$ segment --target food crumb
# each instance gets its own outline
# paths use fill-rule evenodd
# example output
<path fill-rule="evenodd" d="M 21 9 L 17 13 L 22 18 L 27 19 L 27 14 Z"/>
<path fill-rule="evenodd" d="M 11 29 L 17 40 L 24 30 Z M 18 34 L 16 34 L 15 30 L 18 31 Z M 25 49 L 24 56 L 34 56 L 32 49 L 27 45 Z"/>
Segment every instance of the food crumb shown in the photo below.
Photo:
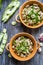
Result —
<path fill-rule="evenodd" d="M 13 21 L 12 23 L 11 21 L 11 23 L 14 27 L 17 23 Z"/>

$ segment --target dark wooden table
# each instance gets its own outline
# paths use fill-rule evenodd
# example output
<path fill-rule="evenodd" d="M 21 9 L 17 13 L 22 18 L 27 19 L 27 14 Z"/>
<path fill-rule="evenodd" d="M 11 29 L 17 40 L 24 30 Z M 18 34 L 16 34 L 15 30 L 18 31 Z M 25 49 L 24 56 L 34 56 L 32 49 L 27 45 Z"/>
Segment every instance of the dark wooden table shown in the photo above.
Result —
<path fill-rule="evenodd" d="M 21 24 L 22 23 L 17 23 L 17 25 L 16 26 L 12 26 L 11 23 L 11 22 L 15 20 L 15 17 L 19 10 L 17 11 L 16 12 L 5 25 L 2 21 L 1 23 L 1 18 L 4 11 L 6 7 L 9 3 L 11 0 L 3 0 L 3 5 L 1 10 L 0 11 L 0 31 L 5 27 L 7 30 L 8 38 L 8 42 L 9 42 L 11 37 L 16 34 L 20 32 L 27 32 L 33 35 L 36 39 L 38 42 L 38 38 L 39 34 L 43 32 L 43 26 L 37 29 L 28 29 Z M 8 55 L 8 53 L 6 49 L 4 51 L 2 55 L 0 55 L 0 65 L 43 65 L 43 49 L 42 47 L 42 51 L 39 55 L 39 53 L 35 53 L 37 54 L 33 57 L 35 58 L 33 58 L 29 61 L 23 62 L 18 61 L 13 58 L 9 58 Z M 20 0 L 21 4 L 27 0 Z M 43 0 L 39 0 L 42 2 L 43 2 Z"/>

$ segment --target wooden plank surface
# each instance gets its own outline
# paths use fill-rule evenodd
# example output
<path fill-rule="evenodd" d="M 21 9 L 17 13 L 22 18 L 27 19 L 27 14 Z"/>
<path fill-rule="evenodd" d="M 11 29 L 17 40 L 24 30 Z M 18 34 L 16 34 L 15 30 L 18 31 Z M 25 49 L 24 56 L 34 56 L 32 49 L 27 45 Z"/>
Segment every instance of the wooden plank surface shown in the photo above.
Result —
<path fill-rule="evenodd" d="M 16 12 L 5 25 L 2 21 L 1 23 L 1 18 L 4 11 L 6 7 L 9 3 L 11 0 L 3 0 L 3 6 L 1 10 L 0 11 L 0 31 L 5 27 L 7 29 L 8 37 L 8 42 L 9 42 L 11 37 L 16 34 L 20 32 L 27 32 L 33 35 L 36 39 L 38 42 L 38 38 L 39 34 L 43 32 L 43 26 L 37 29 L 28 29 L 21 24 L 22 23 L 17 23 L 17 25 L 16 26 L 12 26 L 11 23 L 14 19 L 15 21 L 15 17 L 19 10 L 17 11 Z M 8 51 L 7 53 L 6 48 L 4 51 L 2 55 L 0 55 L 0 65 L 43 65 L 43 47 L 42 50 L 41 54 L 35 53 L 37 54 L 33 57 L 35 58 L 33 58 L 29 61 L 23 62 L 18 61 L 13 58 L 9 58 L 8 55 Z M 21 4 L 25 2 L 27 0 L 20 0 Z M 39 1 L 43 2 L 43 0 L 41 0 Z"/>

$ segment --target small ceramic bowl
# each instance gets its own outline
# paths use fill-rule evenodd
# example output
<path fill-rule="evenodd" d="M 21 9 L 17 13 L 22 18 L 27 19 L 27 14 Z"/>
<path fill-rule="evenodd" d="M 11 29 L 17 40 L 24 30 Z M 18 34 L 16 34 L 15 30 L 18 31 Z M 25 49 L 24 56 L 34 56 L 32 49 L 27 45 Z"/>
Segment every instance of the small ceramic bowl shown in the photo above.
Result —
<path fill-rule="evenodd" d="M 10 52 L 13 57 L 14 58 L 20 61 L 25 61 L 30 60 L 33 56 L 34 58 L 34 56 L 39 48 L 41 46 L 39 44 L 32 35 L 28 33 L 22 32 L 23 33 L 19 33 L 13 36 L 10 41 L 6 46 L 6 48 L 9 52 L 10 50 Z M 28 55 L 27 57 L 23 58 L 19 56 L 13 51 L 12 46 L 13 40 L 14 40 L 19 37 L 21 36 L 24 36 L 29 38 L 33 43 L 34 44 L 33 48 L 33 52 Z M 9 50 L 8 48 L 9 46 Z"/>
<path fill-rule="evenodd" d="M 22 19 L 22 12 L 24 8 L 27 4 L 31 5 L 32 4 L 38 4 L 38 5 L 41 9 L 43 12 L 43 4 L 40 2 L 36 0 L 28 0 L 28 1 L 22 4 L 19 11 L 19 14 L 18 13 L 17 16 L 15 18 L 17 22 L 20 22 L 25 26 L 29 28 L 38 28 L 43 25 L 43 21 L 37 25 L 35 26 L 29 26 L 24 23 Z M 20 21 L 16 18 L 18 18 L 18 15 L 19 15 Z"/>

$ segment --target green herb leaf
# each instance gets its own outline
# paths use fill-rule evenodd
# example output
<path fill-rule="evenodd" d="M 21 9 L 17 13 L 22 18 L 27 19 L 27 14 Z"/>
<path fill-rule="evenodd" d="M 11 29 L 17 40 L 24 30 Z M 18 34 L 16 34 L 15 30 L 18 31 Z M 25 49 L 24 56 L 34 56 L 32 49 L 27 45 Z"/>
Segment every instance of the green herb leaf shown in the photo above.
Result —
<path fill-rule="evenodd" d="M 14 39 L 13 44 L 16 44 L 16 41 Z"/>

